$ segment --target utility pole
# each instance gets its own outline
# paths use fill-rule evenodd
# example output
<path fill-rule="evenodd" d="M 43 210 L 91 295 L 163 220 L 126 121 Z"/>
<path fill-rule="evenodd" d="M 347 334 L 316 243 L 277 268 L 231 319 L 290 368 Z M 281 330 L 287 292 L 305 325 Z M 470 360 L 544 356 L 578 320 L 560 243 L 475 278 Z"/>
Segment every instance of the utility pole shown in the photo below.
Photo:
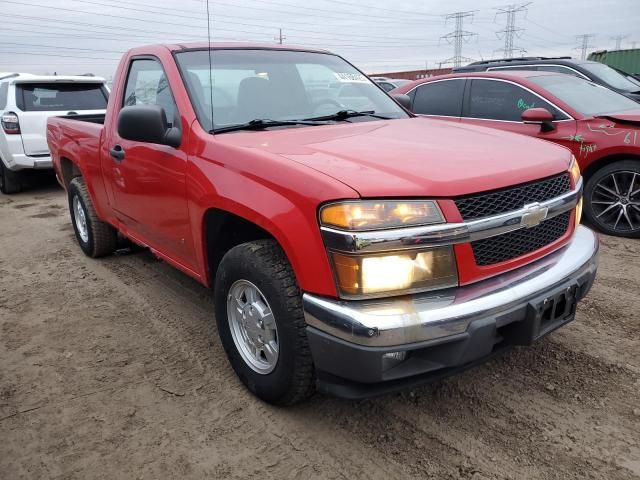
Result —
<path fill-rule="evenodd" d="M 287 39 L 286 38 L 286 36 L 283 36 L 281 27 L 279 30 L 279 34 L 277 37 L 273 38 L 278 41 L 279 44 L 283 44 L 283 40 Z"/>
<path fill-rule="evenodd" d="M 581 50 L 581 60 L 586 60 L 587 54 L 587 50 L 593 46 L 589 44 L 590 39 L 594 38 L 596 34 L 585 34 L 577 36 L 578 40 L 582 43 L 574 49 Z"/>
<path fill-rule="evenodd" d="M 462 12 L 456 12 L 445 16 L 446 23 L 451 19 L 455 19 L 455 30 L 441 37 L 449 43 L 454 45 L 454 56 L 441 62 L 444 63 L 452 63 L 454 67 L 460 67 L 463 61 L 472 61 L 472 59 L 462 56 L 462 46 L 463 42 L 467 42 L 472 38 L 477 35 L 476 33 L 463 30 L 463 22 L 465 18 L 473 18 L 474 11 L 466 11 Z"/>
<path fill-rule="evenodd" d="M 629 37 L 629 35 L 617 35 L 619 36 L 611 37 L 611 39 L 615 40 L 615 48 L 616 50 L 620 50 L 621 49 L 622 41 L 623 40 Z"/>
<path fill-rule="evenodd" d="M 527 12 L 527 7 L 532 3 L 530 2 L 522 4 L 513 4 L 503 7 L 497 8 L 496 17 L 503 14 L 506 15 L 507 21 L 505 29 L 495 33 L 499 39 L 504 39 L 504 58 L 513 58 L 514 50 L 523 53 L 527 51 L 520 47 L 514 46 L 514 37 L 520 37 L 524 29 L 522 28 L 516 28 L 516 17 L 519 12 Z"/>

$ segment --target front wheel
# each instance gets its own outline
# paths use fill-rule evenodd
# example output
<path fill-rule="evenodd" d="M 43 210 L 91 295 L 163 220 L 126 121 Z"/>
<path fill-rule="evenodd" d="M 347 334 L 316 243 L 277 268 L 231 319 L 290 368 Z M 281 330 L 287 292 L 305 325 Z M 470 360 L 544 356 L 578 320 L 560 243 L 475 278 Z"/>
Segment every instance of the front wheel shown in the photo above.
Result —
<path fill-rule="evenodd" d="M 68 189 L 69 199 L 69 205 L 72 223 L 78 243 L 85 254 L 90 257 L 96 258 L 108 255 L 114 252 L 116 248 L 118 239 L 116 230 L 110 225 L 100 220 L 98 217 L 90 197 L 84 180 L 80 177 L 76 177 L 71 182 Z"/>
<path fill-rule="evenodd" d="M 235 246 L 223 258 L 217 271 L 214 291 L 216 320 L 221 341 L 233 368 L 241 380 L 250 391 L 263 400 L 276 405 L 290 405 L 305 399 L 313 392 L 314 370 L 306 333 L 300 291 L 288 260 L 279 245 L 274 240 L 260 240 Z"/>
<path fill-rule="evenodd" d="M 586 185 L 584 199 L 585 217 L 592 225 L 605 234 L 634 238 L 640 237 L 640 161 L 634 160 L 622 160 L 606 166 L 595 172 L 588 181 Z"/>

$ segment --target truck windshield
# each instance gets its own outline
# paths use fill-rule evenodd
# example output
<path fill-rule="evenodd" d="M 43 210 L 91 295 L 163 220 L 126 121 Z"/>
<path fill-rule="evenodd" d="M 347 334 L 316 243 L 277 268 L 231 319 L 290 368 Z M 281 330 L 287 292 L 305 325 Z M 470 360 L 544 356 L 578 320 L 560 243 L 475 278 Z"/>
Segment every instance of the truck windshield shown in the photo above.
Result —
<path fill-rule="evenodd" d="M 300 51 L 276 50 L 227 49 L 211 51 L 212 68 L 210 69 L 208 50 L 183 51 L 175 56 L 202 127 L 208 131 L 222 129 L 230 131 L 228 127 L 245 124 L 256 120 L 289 121 L 331 116 L 339 112 L 368 112 L 376 116 L 337 116 L 335 121 L 374 120 L 379 116 L 393 118 L 408 118 L 407 114 L 369 79 L 340 57 L 330 54 Z"/>
<path fill-rule="evenodd" d="M 586 116 L 595 116 L 607 113 L 621 112 L 627 110 L 640 110 L 640 105 L 632 100 L 607 88 L 570 75 L 545 75 L 528 77 L 528 79 L 545 89 L 553 95 L 569 105 L 575 110 Z"/>
<path fill-rule="evenodd" d="M 106 91 L 101 83 L 65 83 L 53 82 L 51 83 L 26 83 L 18 84 L 16 90 L 16 98 L 18 106 L 22 111 L 64 111 L 87 110 L 101 110 L 106 109 L 108 97 Z"/>
<path fill-rule="evenodd" d="M 580 65 L 585 69 L 598 77 L 607 84 L 616 89 L 629 92 L 634 92 L 639 90 L 638 86 L 621 74 L 607 65 L 598 63 L 587 63 Z"/>

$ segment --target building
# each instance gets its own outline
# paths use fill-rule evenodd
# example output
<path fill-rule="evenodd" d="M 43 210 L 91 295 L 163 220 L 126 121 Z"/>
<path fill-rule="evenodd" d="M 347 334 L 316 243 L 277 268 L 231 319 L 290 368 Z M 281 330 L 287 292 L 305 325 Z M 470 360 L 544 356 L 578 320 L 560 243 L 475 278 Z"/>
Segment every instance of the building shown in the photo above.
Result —
<path fill-rule="evenodd" d="M 385 77 L 393 79 L 399 79 L 416 80 L 440 75 L 444 75 L 452 73 L 452 68 L 441 68 L 437 69 L 427 69 L 408 71 L 391 72 L 371 74 L 370 77 Z"/>

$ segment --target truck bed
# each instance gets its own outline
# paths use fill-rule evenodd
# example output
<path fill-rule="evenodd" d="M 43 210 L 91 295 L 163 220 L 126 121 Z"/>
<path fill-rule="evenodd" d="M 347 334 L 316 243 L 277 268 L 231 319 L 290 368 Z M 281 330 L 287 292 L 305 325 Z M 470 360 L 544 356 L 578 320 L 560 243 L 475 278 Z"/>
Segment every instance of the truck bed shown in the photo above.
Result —
<path fill-rule="evenodd" d="M 78 121 L 83 122 L 88 122 L 103 125 L 105 120 L 105 114 L 86 114 L 82 115 L 75 114 L 77 115 L 65 115 L 57 116 L 57 118 L 61 118 L 65 119 Z"/>

